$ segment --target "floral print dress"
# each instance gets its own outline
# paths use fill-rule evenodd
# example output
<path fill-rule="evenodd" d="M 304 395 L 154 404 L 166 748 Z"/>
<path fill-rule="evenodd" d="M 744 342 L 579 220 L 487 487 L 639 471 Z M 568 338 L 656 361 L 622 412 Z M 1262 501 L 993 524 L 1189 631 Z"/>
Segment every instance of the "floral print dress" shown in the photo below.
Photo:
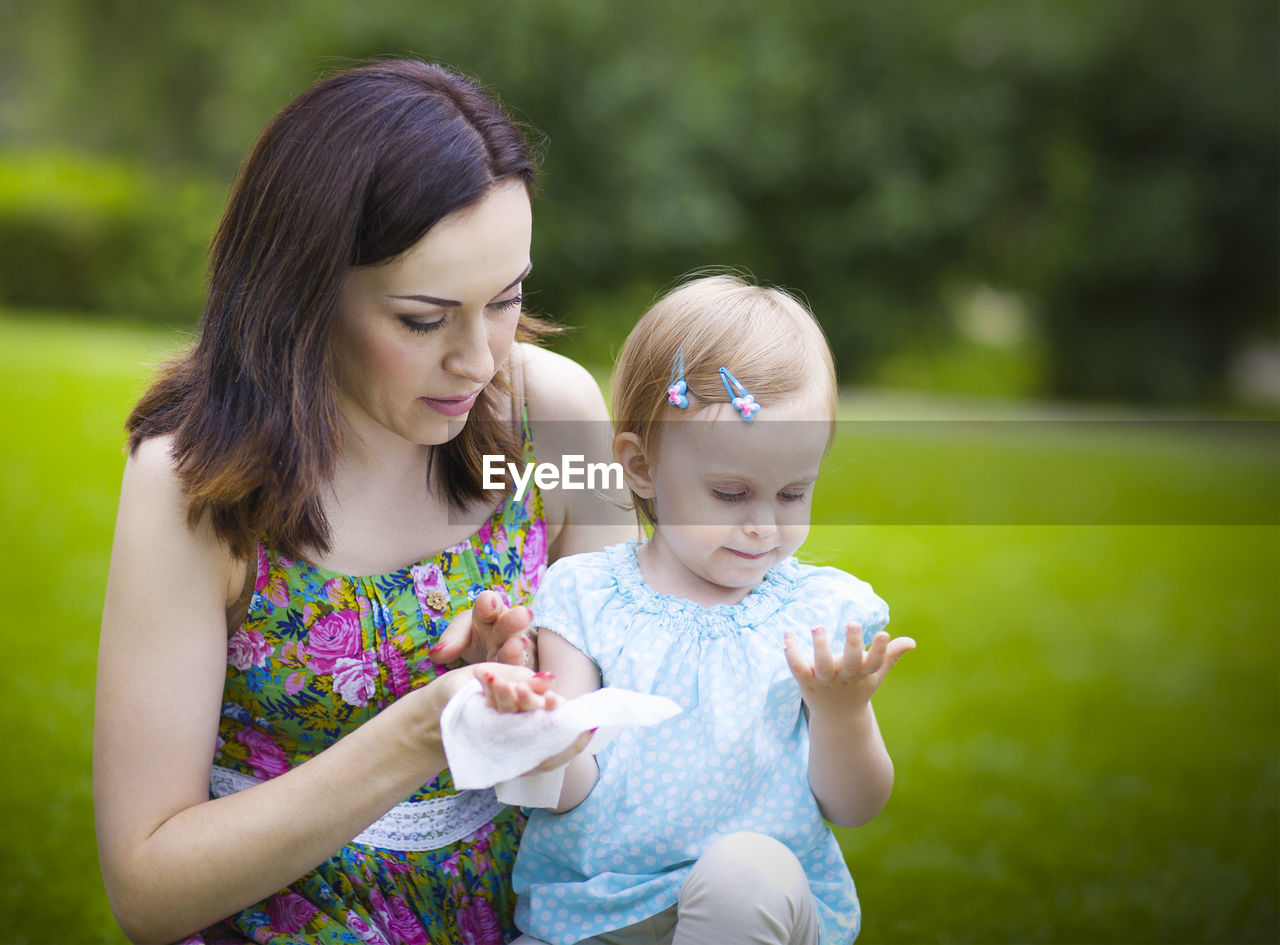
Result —
<path fill-rule="evenodd" d="M 469 607 L 478 593 L 491 588 L 512 605 L 529 602 L 548 563 L 541 493 L 531 488 L 518 503 L 510 495 L 476 534 L 428 560 L 374 577 L 343 575 L 276 553 L 260 542 L 255 590 L 244 624 L 230 636 L 224 700 L 214 763 L 215 796 L 274 777 L 324 750 L 404 694 L 448 670 L 427 655 L 455 613 Z M 455 792 L 447 769 L 396 808 L 462 809 L 464 836 L 427 850 L 396 842 L 400 831 L 377 825 L 287 888 L 186 940 L 193 945 L 251 941 L 425 945 L 429 943 L 500 943 L 516 936 L 510 876 L 524 817 L 480 792 Z M 525 462 L 533 461 L 527 423 L 524 439 Z"/>

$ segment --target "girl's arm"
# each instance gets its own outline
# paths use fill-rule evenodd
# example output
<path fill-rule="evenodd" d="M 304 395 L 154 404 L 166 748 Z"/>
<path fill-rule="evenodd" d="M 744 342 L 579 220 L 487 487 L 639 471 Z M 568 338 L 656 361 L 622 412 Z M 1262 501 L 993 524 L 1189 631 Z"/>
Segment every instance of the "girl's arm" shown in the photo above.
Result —
<path fill-rule="evenodd" d="M 217 800 L 209 801 L 209 779 L 219 720 L 227 658 L 226 608 L 243 587 L 244 569 L 215 537 L 207 521 L 189 529 L 184 500 L 169 453 L 167 437 L 144 442 L 126 464 L 101 631 L 94 737 L 94 801 L 102 872 L 112 909 L 125 933 L 134 941 L 175 941 L 279 890 L 309 871 L 445 766 L 438 725 L 440 709 L 471 672 L 455 671 L 404 697 L 320 755 L 274 780 Z M 362 772 L 355 789 L 349 774 Z"/>
<path fill-rule="evenodd" d="M 554 676 L 556 692 L 568 699 L 599 689 L 602 681 L 598 666 L 581 651 L 552 631 L 544 629 L 539 632 L 537 645 L 541 670 Z M 559 802 L 553 811 L 563 813 L 579 805 L 595 786 L 599 772 L 594 755 L 580 753 L 569 762 Z"/>
<path fill-rule="evenodd" d="M 585 471 L 589 464 L 612 463 L 612 430 L 603 397 L 592 375 L 576 362 L 547 350 L 528 345 L 519 346 L 524 365 L 525 393 L 538 464 L 552 464 L 564 470 L 566 456 L 578 456 Z M 628 509 L 628 495 L 620 480 L 609 477 L 605 488 L 599 488 L 606 478 L 597 471 L 594 489 L 558 488 L 543 489 L 550 562 L 571 554 L 594 551 L 641 536 L 635 514 Z M 585 473 L 578 474 L 585 484 Z"/>
<path fill-rule="evenodd" d="M 492 679 L 484 672 L 478 675 L 490 706 L 504 712 L 531 711 L 556 708 L 561 702 L 600 688 L 601 679 L 598 667 L 584 654 L 557 634 L 544 628 L 539 631 L 537 642 L 540 671 L 538 678 L 524 682 Z M 572 746 L 573 758 L 569 760 L 559 801 L 552 811 L 562 813 L 575 807 L 585 799 L 597 781 L 598 771 L 594 756 L 581 753 L 589 738 L 584 737 Z M 539 682 L 554 686 L 554 690 L 543 692 L 537 691 Z M 559 763 L 563 763 L 565 757 L 560 755 Z M 547 764 L 543 769 L 558 765 Z"/>
<path fill-rule="evenodd" d="M 861 628 L 849 625 L 843 654 L 833 655 L 824 627 L 813 628 L 814 662 L 808 663 L 794 635 L 788 632 L 785 641 L 787 661 L 799 685 L 808 715 L 810 741 L 809 782 L 824 817 L 839 827 L 857 827 L 870 821 L 885 805 L 893 785 L 893 765 L 885 747 L 869 700 L 901 655 L 916 646 L 910 637 L 890 639 L 888 632 L 877 633 L 869 650 L 863 650 Z"/>

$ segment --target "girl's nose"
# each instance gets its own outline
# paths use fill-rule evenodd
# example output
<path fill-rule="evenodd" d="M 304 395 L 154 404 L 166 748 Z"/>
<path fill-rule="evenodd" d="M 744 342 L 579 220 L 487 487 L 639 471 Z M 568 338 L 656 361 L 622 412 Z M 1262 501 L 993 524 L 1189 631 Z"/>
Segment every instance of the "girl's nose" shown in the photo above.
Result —
<path fill-rule="evenodd" d="M 744 532 L 757 538 L 769 538 L 777 531 L 776 520 L 770 509 L 753 509 L 748 521 L 743 525 Z"/>

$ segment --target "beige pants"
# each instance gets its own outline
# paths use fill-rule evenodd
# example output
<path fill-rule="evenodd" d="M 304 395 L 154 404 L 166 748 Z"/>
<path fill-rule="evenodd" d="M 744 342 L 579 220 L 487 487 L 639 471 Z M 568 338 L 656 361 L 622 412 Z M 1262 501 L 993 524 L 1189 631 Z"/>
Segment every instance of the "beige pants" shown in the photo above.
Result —
<path fill-rule="evenodd" d="M 759 833 L 737 833 L 719 839 L 698 859 L 682 887 L 678 904 L 641 922 L 585 940 L 578 945 L 775 945 L 816 945 L 818 938 L 816 907 L 803 868 L 785 844 Z M 540 941 L 525 934 L 512 945 L 541 945 Z"/>

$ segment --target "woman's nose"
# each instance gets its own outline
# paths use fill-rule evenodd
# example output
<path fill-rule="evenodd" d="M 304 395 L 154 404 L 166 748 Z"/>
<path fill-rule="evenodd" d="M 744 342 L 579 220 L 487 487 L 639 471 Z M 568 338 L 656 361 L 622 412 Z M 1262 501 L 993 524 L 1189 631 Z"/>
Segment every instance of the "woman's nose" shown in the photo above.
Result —
<path fill-rule="evenodd" d="M 447 371 L 462 376 L 475 383 L 487 383 L 492 377 L 495 368 L 483 317 L 464 316 L 456 321 L 459 330 L 451 340 L 451 347 L 445 359 L 444 366 Z"/>

